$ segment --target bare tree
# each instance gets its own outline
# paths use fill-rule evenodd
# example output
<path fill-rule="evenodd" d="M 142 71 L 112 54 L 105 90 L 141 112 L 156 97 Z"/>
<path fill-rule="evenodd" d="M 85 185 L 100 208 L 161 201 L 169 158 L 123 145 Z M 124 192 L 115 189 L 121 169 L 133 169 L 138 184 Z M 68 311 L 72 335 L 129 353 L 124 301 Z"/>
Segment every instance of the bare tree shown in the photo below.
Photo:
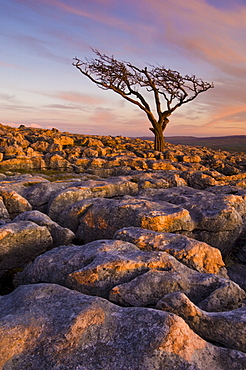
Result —
<path fill-rule="evenodd" d="M 212 83 L 205 82 L 193 75 L 186 75 L 183 77 L 179 72 L 159 66 L 150 65 L 142 69 L 135 66 L 128 62 L 115 60 L 114 56 L 108 56 L 93 49 L 93 51 L 96 55 L 95 59 L 86 59 L 82 61 L 76 57 L 73 64 L 82 74 L 86 76 L 99 87 L 104 90 L 112 90 L 128 101 L 136 105 L 145 112 L 152 126 L 150 129 L 155 135 L 155 150 L 160 151 L 164 151 L 164 138 L 163 133 L 169 121 L 168 117 L 179 107 L 195 99 L 201 93 L 213 87 Z M 152 109 L 143 94 L 139 92 L 140 88 L 145 88 L 146 91 L 152 93 L 154 98 L 155 109 Z M 164 102 L 165 108 L 161 108 Z"/>

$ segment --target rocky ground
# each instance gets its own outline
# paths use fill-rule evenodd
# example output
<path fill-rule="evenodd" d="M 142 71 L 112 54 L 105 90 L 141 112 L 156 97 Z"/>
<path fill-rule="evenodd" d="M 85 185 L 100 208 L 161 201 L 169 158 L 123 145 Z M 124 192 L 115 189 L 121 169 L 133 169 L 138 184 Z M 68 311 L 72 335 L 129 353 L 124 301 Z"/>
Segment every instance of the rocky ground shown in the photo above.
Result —
<path fill-rule="evenodd" d="M 191 370 L 245 370 L 246 363 L 246 154 L 211 150 L 207 148 L 167 144 L 164 153 L 155 152 L 150 141 L 122 137 L 78 135 L 51 130 L 35 129 L 21 126 L 17 129 L 0 125 L 0 290 L 0 367 L 5 370 L 14 369 L 60 369 L 97 370 L 101 369 L 138 370 L 166 369 Z"/>

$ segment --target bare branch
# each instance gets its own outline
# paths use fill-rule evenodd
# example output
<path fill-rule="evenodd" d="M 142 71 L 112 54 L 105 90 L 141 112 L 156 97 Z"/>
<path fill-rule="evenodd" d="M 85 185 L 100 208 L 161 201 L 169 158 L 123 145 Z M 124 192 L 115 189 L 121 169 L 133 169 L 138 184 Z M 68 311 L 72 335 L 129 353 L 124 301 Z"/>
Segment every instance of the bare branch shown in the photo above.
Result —
<path fill-rule="evenodd" d="M 183 76 L 177 71 L 166 68 L 162 66 L 157 66 L 150 65 L 144 68 L 139 68 L 128 62 L 115 60 L 114 56 L 108 56 L 101 53 L 97 50 L 92 49 L 96 55 L 95 59 L 86 59 L 83 61 L 76 57 L 73 64 L 81 73 L 87 77 L 100 88 L 104 90 L 112 90 L 128 101 L 136 105 L 146 113 L 152 125 L 151 131 L 156 135 L 160 135 L 166 127 L 169 121 L 167 117 L 179 107 L 195 99 L 199 94 L 208 90 L 214 87 L 212 83 L 205 82 L 194 75 L 187 75 Z M 157 118 L 153 113 L 150 106 L 143 95 L 139 92 L 140 88 L 144 88 L 148 92 L 153 94 L 157 113 Z"/>

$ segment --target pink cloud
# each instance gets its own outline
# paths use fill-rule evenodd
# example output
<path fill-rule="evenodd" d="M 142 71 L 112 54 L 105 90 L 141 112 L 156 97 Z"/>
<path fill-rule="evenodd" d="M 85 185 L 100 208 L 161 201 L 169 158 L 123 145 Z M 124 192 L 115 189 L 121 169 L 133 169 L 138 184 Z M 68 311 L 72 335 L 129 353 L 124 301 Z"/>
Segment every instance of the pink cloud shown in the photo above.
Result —
<path fill-rule="evenodd" d="M 221 122 L 223 123 L 228 122 L 240 122 L 244 123 L 246 120 L 246 104 L 242 104 L 241 106 L 231 106 L 225 107 L 218 109 L 216 113 L 213 115 L 211 120 L 203 126 L 205 127 L 209 127 Z"/>
<path fill-rule="evenodd" d="M 95 5 L 92 10 L 89 11 L 85 9 L 84 3 L 82 7 L 75 7 L 69 4 L 69 3 L 65 4 L 65 3 L 58 0 L 52 0 L 52 4 L 56 6 L 64 11 L 80 16 L 88 18 L 94 21 L 102 23 L 118 28 L 122 29 L 126 29 L 126 22 L 122 21 L 118 18 L 112 17 L 106 14 L 106 11 L 103 15 L 102 13 L 97 11 L 97 7 Z M 107 5 L 109 4 L 107 1 Z M 100 2 L 103 3 L 105 2 Z M 104 5 L 106 4 L 101 4 Z"/>
<path fill-rule="evenodd" d="M 170 0 L 165 0 L 165 7 L 160 0 L 155 0 L 151 1 L 151 5 L 147 0 L 144 0 L 145 6 L 144 5 L 145 12 L 151 12 L 151 16 L 157 19 L 156 36 L 160 41 L 169 41 L 172 46 L 174 44 L 180 47 L 186 52 L 190 52 L 192 56 L 206 61 L 226 72 L 232 75 L 239 75 L 243 72 L 246 73 L 245 39 L 246 25 L 246 6 L 235 6 L 234 9 L 218 9 L 207 3 L 203 0 L 192 0 L 188 1 L 178 0 L 174 1 Z"/>
<path fill-rule="evenodd" d="M 30 71 L 31 69 L 23 67 L 22 66 L 9 63 L 3 62 L 0 61 L 0 65 L 4 66 L 5 67 L 16 69 L 27 70 L 25 71 Z"/>
<path fill-rule="evenodd" d="M 68 91 L 64 92 L 59 92 L 54 96 L 60 99 L 74 103 L 79 103 L 91 105 L 98 105 L 104 103 L 105 101 L 106 100 L 101 97 L 91 96 L 90 95 L 77 92 Z"/>

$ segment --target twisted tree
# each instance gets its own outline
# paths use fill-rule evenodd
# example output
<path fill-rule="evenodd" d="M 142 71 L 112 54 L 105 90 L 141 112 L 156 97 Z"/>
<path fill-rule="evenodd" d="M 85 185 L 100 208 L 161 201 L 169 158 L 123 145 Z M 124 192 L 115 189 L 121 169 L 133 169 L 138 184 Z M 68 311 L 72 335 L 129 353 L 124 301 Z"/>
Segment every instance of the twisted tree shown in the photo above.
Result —
<path fill-rule="evenodd" d="M 100 88 L 104 90 L 112 90 L 128 101 L 136 105 L 147 114 L 147 116 L 152 125 L 149 129 L 154 133 L 155 139 L 154 146 L 157 151 L 164 151 L 164 138 L 163 133 L 169 121 L 168 117 L 179 107 L 195 99 L 201 93 L 213 87 L 212 83 L 205 82 L 194 75 L 188 75 L 182 76 L 179 72 L 159 66 L 150 65 L 142 69 L 135 66 L 128 62 L 115 60 L 114 56 L 109 56 L 102 54 L 97 50 L 92 50 L 96 55 L 95 59 L 86 59 L 83 61 L 76 57 L 73 64 L 82 74 L 86 76 Z M 148 92 L 153 94 L 155 106 L 155 114 L 143 94 L 138 91 L 143 88 Z M 165 104 L 165 108 L 161 107 Z"/>

